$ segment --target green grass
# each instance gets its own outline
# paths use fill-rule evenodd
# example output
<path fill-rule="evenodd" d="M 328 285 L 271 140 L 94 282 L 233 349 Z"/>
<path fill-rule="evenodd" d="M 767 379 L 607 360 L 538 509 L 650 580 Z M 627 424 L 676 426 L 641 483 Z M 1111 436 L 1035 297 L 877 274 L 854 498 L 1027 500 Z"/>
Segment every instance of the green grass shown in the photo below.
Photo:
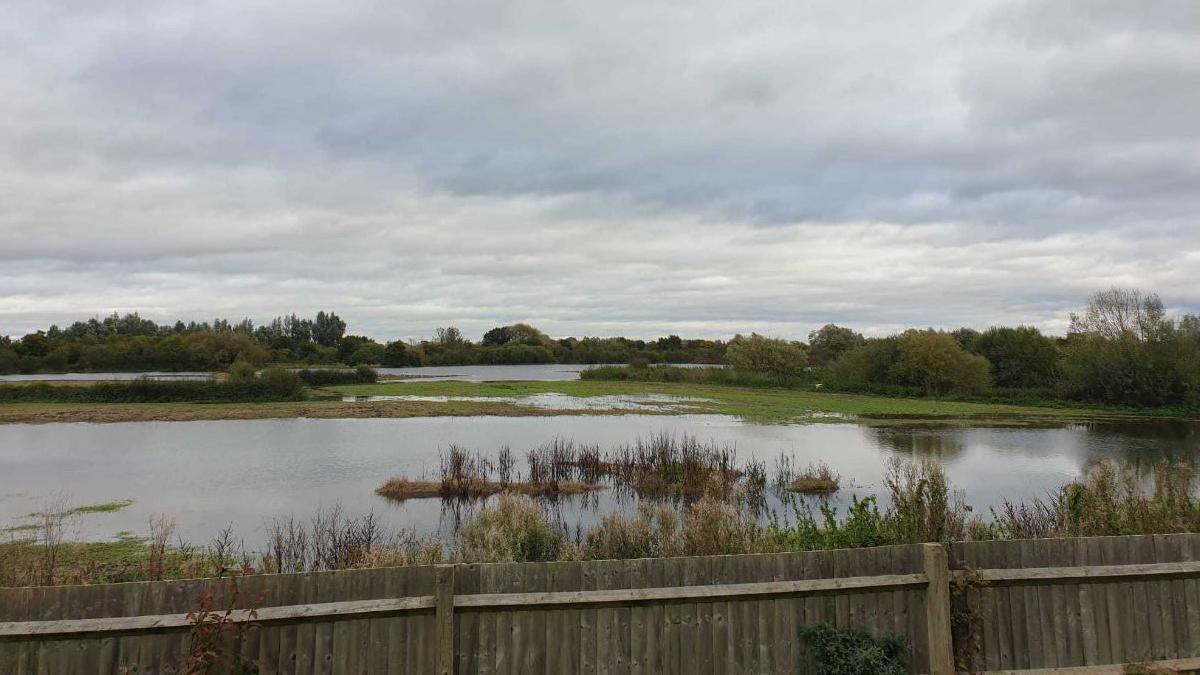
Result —
<path fill-rule="evenodd" d="M 738 387 L 673 383 L 580 380 L 557 382 L 392 382 L 332 387 L 327 391 L 352 395 L 495 396 L 515 397 L 551 393 L 582 397 L 657 393 L 704 400 L 680 404 L 678 412 L 728 414 L 751 420 L 771 422 L 843 422 L 850 418 L 864 424 L 894 424 L 898 421 L 914 424 L 982 424 L 1017 425 L 1130 417 L 1127 412 L 1073 406 L 1023 405 L 931 399 L 901 398 L 818 392 L 783 388 Z"/>

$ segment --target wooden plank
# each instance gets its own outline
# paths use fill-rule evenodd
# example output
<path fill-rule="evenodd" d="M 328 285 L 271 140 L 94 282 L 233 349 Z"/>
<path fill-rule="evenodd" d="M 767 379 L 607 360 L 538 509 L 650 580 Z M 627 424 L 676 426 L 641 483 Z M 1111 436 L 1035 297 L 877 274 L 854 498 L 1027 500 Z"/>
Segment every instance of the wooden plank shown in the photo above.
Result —
<path fill-rule="evenodd" d="M 437 645 L 436 658 L 436 667 L 439 675 L 452 675 L 454 668 L 455 627 L 454 622 L 454 565 L 438 565 L 436 569 L 435 585 L 436 619 L 436 641 Z"/>
<path fill-rule="evenodd" d="M 1130 604 L 1131 613 L 1126 616 L 1134 624 L 1136 640 L 1134 644 L 1135 648 L 1135 658 L 1140 661 L 1147 661 L 1155 659 L 1157 632 L 1151 625 L 1151 604 L 1148 597 L 1150 590 L 1143 580 L 1146 577 L 1137 577 L 1131 585 L 1132 602 Z M 1141 537 L 1122 537 L 1120 541 L 1127 561 L 1140 560 L 1142 555 Z"/>
<path fill-rule="evenodd" d="M 1187 646 L 1190 640 L 1186 632 L 1187 623 L 1186 610 L 1186 593 L 1183 578 L 1175 577 L 1168 581 L 1160 582 L 1161 591 L 1164 597 L 1165 603 L 1163 620 L 1167 636 L 1165 641 L 1167 646 L 1164 658 L 1176 658 L 1190 656 Z M 1156 561 L 1169 560 L 1178 562 L 1181 558 L 1181 541 L 1178 536 L 1166 535 L 1156 535 L 1152 537 Z"/>
<path fill-rule="evenodd" d="M 45 636 L 187 628 L 191 625 L 184 613 L 162 615 L 132 616 L 40 621 L 0 622 L 0 636 Z M 310 618 L 394 613 L 434 607 L 433 596 L 420 596 L 411 598 L 388 598 L 371 600 L 319 603 L 308 605 L 294 605 L 278 607 L 265 607 L 259 610 L 258 622 L 287 621 Z M 229 618 L 235 622 L 253 621 L 246 612 L 237 611 Z M 148 589 L 130 589 L 146 593 Z M 141 610 L 130 610 L 136 613 Z"/>
<path fill-rule="evenodd" d="M 1186 628 L 1188 639 L 1185 646 L 1187 656 L 1195 656 L 1200 655 L 1200 581 L 1195 578 L 1185 578 L 1184 583 L 1186 598 Z M 1180 535 L 1181 560 L 1196 560 L 1200 555 L 1200 537 L 1194 534 Z"/>
<path fill-rule="evenodd" d="M 1072 665 L 1069 661 L 1065 622 L 1066 606 L 1061 584 L 1038 586 L 1040 610 L 1040 629 L 1044 634 L 1046 660 L 1043 665 L 1053 667 Z M 1043 539 L 1032 542 L 1035 559 L 1039 567 L 1048 567 L 1055 564 L 1050 540 Z"/>
<path fill-rule="evenodd" d="M 313 675 L 315 667 L 314 661 L 315 651 L 316 627 L 313 621 L 302 621 L 295 628 L 296 658 L 294 664 L 294 672 L 298 675 Z M 315 584 L 311 582 L 312 574 L 292 575 L 292 583 L 296 585 L 296 592 L 294 596 L 298 598 L 301 604 L 316 604 L 317 598 Z M 273 598 L 268 598 L 268 602 L 277 602 Z M 271 631 L 269 624 L 264 630 Z"/>
<path fill-rule="evenodd" d="M 1133 662 L 1095 666 L 1078 666 L 1016 670 L 1005 670 L 985 671 L 978 675 L 1123 675 L 1130 672 L 1163 672 L 1167 673 L 1200 670 L 1200 658 L 1187 658 L 1153 661 Z"/>
<path fill-rule="evenodd" d="M 1077 585 L 1074 598 L 1079 608 L 1079 618 L 1077 627 L 1080 650 L 1073 663 L 1085 665 L 1095 665 L 1105 662 L 1100 659 L 1099 623 L 1095 594 L 1097 589 L 1095 583 L 1086 583 Z M 1086 566 L 1089 562 L 1087 540 L 1066 540 L 1067 549 L 1071 557 L 1070 561 L 1077 566 Z"/>
<path fill-rule="evenodd" d="M 926 595 L 926 623 L 929 659 L 929 674 L 934 675 L 951 675 L 955 672 L 952 642 L 949 585 L 949 573 L 945 549 L 939 544 L 923 544 L 923 571 L 928 580 Z"/>
<path fill-rule="evenodd" d="M 709 586 L 675 586 L 655 588 L 570 591 L 564 592 L 496 593 L 455 597 L 455 607 L 462 609 L 542 605 L 578 605 L 644 602 L 751 596 L 788 595 L 810 593 L 827 593 L 863 589 L 884 589 L 925 586 L 927 578 L 920 573 L 873 576 L 728 584 Z"/>
<path fill-rule="evenodd" d="M 595 672 L 599 675 L 611 675 L 617 656 L 614 652 L 614 628 L 616 621 L 616 610 L 605 604 L 594 609 L 595 623 Z M 593 587 L 598 590 L 605 590 L 609 588 L 608 571 L 613 561 L 595 561 L 591 563 L 592 571 Z"/>
<path fill-rule="evenodd" d="M 1120 579 L 1125 582 L 1174 577 L 1191 577 L 1200 576 L 1200 561 L 1184 561 L 1178 562 L 1115 564 L 1083 566 L 1039 567 L 977 570 L 983 579 L 994 584 L 1031 584 L 1040 582 L 1051 583 L 1068 583 L 1092 580 Z M 1114 538 L 1105 538 L 1112 544 L 1126 543 L 1142 546 L 1141 540 Z M 1015 545 L 1032 544 L 1037 542 L 1010 542 Z"/>
<path fill-rule="evenodd" d="M 461 675 L 478 672 L 478 625 L 480 612 L 456 612 L 457 633 L 456 648 L 457 672 Z M 455 576 L 456 586 L 455 595 L 461 595 L 479 593 L 477 565 L 458 565 Z"/>

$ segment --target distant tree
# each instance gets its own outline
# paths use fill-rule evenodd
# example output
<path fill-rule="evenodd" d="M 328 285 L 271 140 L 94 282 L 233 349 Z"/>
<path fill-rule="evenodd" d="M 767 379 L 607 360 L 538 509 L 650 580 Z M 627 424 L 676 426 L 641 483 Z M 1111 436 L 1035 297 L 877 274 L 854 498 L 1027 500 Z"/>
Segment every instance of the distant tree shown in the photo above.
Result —
<path fill-rule="evenodd" d="M 808 349 L 809 363 L 814 366 L 825 366 L 835 361 L 843 354 L 863 344 L 865 340 L 863 336 L 849 328 L 838 326 L 834 324 L 827 324 L 819 329 L 809 333 L 808 338 L 809 342 Z"/>
<path fill-rule="evenodd" d="M 753 333 L 749 336 L 736 335 L 730 342 L 725 354 L 726 362 L 734 369 L 750 372 L 766 373 L 780 379 L 787 379 L 801 375 L 807 364 L 807 353 L 802 345 L 777 338 L 772 338 Z"/>
<path fill-rule="evenodd" d="M 333 312 L 326 313 L 319 310 L 312 327 L 312 336 L 314 341 L 325 347 L 336 347 L 345 333 L 346 323 Z"/>
<path fill-rule="evenodd" d="M 508 344 L 511 339 L 509 327 L 505 326 L 499 326 L 487 331 L 482 337 L 481 344 L 485 346 L 499 346 Z"/>
<path fill-rule="evenodd" d="M 970 350 L 984 357 L 992 364 L 994 384 L 999 387 L 1016 388 L 1053 387 L 1058 377 L 1061 354 L 1055 341 L 1045 336 L 1035 327 L 1020 326 L 1015 328 L 1009 327 L 993 327 L 982 333 L 972 341 Z"/>
<path fill-rule="evenodd" d="M 926 395 L 977 394 L 986 391 L 990 384 L 990 365 L 985 358 L 964 351 L 952 335 L 932 330 L 909 330 L 899 336 L 896 343 L 896 360 L 889 369 L 891 378 L 898 384 L 919 387 Z"/>
<path fill-rule="evenodd" d="M 409 365 L 407 345 L 403 341 L 398 340 L 389 342 L 385 346 L 383 356 L 381 360 L 381 365 L 385 367 L 405 367 Z"/>
<path fill-rule="evenodd" d="M 1081 400 L 1139 406 L 1184 405 L 1200 405 L 1200 342 L 1195 338 L 1194 319 L 1186 316 L 1176 320 L 1167 316 L 1161 300 L 1154 294 L 1144 294 L 1137 290 L 1115 288 L 1095 294 L 1083 314 L 1071 315 L 1071 326 L 1064 348 L 1062 388 L 1065 396 Z"/>
<path fill-rule="evenodd" d="M 458 347 L 463 345 L 467 342 L 458 328 L 452 326 L 450 327 L 439 327 L 436 331 L 436 343 L 443 347 Z"/>
<path fill-rule="evenodd" d="M 895 335 L 883 338 L 868 339 L 860 346 L 847 351 L 831 365 L 830 372 L 833 382 L 842 387 L 861 387 L 865 385 L 889 385 L 896 384 L 892 379 L 891 368 L 898 358 L 898 339 Z"/>
<path fill-rule="evenodd" d="M 256 370 L 255 366 L 243 360 L 236 360 L 229 368 L 227 376 L 228 381 L 234 383 L 240 383 L 254 381 L 256 378 Z"/>
<path fill-rule="evenodd" d="M 373 341 L 369 341 L 360 345 L 357 349 L 355 349 L 347 359 L 342 361 L 348 365 L 352 365 L 356 366 L 381 364 L 384 357 L 385 347 Z"/>
<path fill-rule="evenodd" d="M 966 327 L 962 327 L 950 332 L 951 336 L 956 340 L 960 347 L 972 352 L 974 343 L 980 335 L 980 332 L 972 328 Z"/>

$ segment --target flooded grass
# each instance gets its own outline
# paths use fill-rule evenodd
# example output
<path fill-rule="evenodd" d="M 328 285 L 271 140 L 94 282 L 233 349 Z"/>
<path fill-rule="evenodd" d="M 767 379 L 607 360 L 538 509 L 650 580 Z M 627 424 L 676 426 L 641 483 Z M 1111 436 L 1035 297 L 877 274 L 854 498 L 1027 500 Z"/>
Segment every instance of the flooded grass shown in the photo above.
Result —
<path fill-rule="evenodd" d="M 570 465 L 574 444 L 555 441 L 527 453 L 528 475 L 524 480 L 513 474 L 514 460 L 510 448 L 501 448 L 495 461 L 452 443 L 440 456 L 439 465 L 440 476 L 438 480 L 421 480 L 398 475 L 376 489 L 376 494 L 396 501 L 431 498 L 450 499 L 478 499 L 505 493 L 511 493 L 542 497 L 576 495 L 603 489 L 601 484 L 574 479 L 574 472 Z"/>
<path fill-rule="evenodd" d="M 766 463 L 753 460 L 739 465 L 735 446 L 711 441 L 703 442 L 688 434 L 675 435 L 664 432 L 604 451 L 597 445 L 580 444 L 568 439 L 556 438 L 525 453 L 525 476 L 514 473 L 514 459 L 510 448 L 501 448 L 496 460 L 453 444 L 440 456 L 440 476 L 438 480 L 423 480 L 397 475 L 375 490 L 377 494 L 398 501 L 423 498 L 468 499 L 485 497 L 508 492 L 533 496 L 576 495 L 609 487 L 647 499 L 694 500 L 707 496 L 725 500 L 737 493 L 741 499 L 762 503 L 767 481 Z"/>
<path fill-rule="evenodd" d="M 811 464 L 792 479 L 787 486 L 788 491 L 801 494 L 828 495 L 840 490 L 840 476 L 822 461 L 816 464 Z"/>

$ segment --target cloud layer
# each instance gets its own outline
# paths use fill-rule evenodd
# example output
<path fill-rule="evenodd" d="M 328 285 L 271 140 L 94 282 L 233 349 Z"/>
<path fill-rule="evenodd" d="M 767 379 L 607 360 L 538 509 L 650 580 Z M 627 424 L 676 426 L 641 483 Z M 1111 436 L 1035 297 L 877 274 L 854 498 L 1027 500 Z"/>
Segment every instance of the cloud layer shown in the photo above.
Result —
<path fill-rule="evenodd" d="M 553 334 L 726 335 L 750 329 L 798 337 L 827 320 L 878 333 L 909 325 L 952 326 L 1027 321 L 1056 332 L 1090 291 L 1117 283 L 1157 290 L 1173 308 L 1200 309 L 1200 6 L 1190 0 L 1129 2 L 741 2 L 385 2 L 47 3 L 17 0 L 0 8 L 0 99 L 6 123 L 0 126 L 0 332 L 12 334 L 114 310 L 138 310 L 156 319 L 253 316 L 334 307 L 360 332 L 388 338 L 428 335 L 436 325 L 455 323 L 472 335 L 500 322 L 529 319 Z"/>

